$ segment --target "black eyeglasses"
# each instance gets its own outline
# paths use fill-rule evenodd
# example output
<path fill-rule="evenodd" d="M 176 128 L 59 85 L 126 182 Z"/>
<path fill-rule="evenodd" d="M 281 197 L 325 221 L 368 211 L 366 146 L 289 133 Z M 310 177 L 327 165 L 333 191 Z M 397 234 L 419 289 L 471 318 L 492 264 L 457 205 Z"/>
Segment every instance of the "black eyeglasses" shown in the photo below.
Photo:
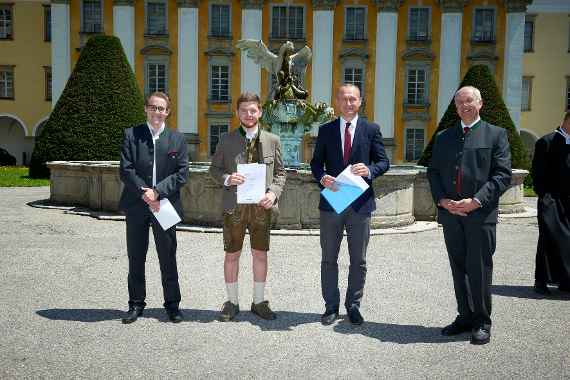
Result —
<path fill-rule="evenodd" d="M 154 112 L 164 113 L 168 111 L 168 108 L 166 108 L 162 106 L 150 105 L 146 105 L 147 109 Z"/>

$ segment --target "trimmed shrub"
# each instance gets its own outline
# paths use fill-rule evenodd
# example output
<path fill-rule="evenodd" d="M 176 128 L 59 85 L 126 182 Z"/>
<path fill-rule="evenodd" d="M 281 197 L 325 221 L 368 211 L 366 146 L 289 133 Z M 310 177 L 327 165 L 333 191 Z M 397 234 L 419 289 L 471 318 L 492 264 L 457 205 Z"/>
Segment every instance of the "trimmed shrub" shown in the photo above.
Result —
<path fill-rule="evenodd" d="M 2 148 L 0 148 L 0 166 L 15 166 L 17 161 L 15 157 L 11 155 L 8 151 Z"/>
<path fill-rule="evenodd" d="M 476 87 L 480 90 L 483 100 L 483 106 L 480 112 L 481 119 L 487 122 L 507 130 L 511 153 L 512 167 L 515 168 L 529 170 L 530 164 L 526 149 L 520 137 L 510 116 L 507 108 L 498 90 L 492 74 L 486 65 L 475 65 L 468 71 L 459 87 L 470 86 Z M 425 149 L 418 163 L 419 165 L 428 166 L 431 159 L 432 149 L 435 135 L 448 128 L 457 125 L 460 121 L 454 101 L 454 99 L 452 99 L 434 134 Z"/>
<path fill-rule="evenodd" d="M 57 160 L 97 161 L 118 160 L 120 156 L 120 148 L 124 129 L 143 122 L 146 118 L 144 111 L 144 99 L 137 85 L 134 74 L 124 53 L 119 38 L 112 36 L 95 36 L 87 42 L 61 96 L 52 112 L 37 141 L 33 152 L 30 167 L 30 176 L 36 178 L 49 178 L 49 171 L 45 162 Z"/>

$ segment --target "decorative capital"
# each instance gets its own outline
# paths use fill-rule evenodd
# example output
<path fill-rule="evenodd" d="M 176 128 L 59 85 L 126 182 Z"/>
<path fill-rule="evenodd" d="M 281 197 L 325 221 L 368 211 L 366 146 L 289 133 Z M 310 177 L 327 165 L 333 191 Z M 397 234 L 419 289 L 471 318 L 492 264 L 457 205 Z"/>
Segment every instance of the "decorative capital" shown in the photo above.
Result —
<path fill-rule="evenodd" d="M 400 6 L 402 6 L 404 2 L 404 0 L 375 0 L 375 3 L 377 7 L 377 11 L 380 12 L 398 12 Z"/>
<path fill-rule="evenodd" d="M 464 9 L 464 7 L 468 4 L 469 0 L 438 0 L 438 4 L 441 9 L 442 12 L 446 13 L 450 13 L 455 12 L 462 13 Z"/>
<path fill-rule="evenodd" d="M 240 0 L 240 4 L 242 9 L 262 9 L 264 4 L 264 0 Z"/>
<path fill-rule="evenodd" d="M 525 13 L 527 9 L 527 6 L 531 4 L 533 0 L 503 0 L 504 4 L 505 4 L 506 10 L 509 13 L 515 13 L 520 12 Z"/>
<path fill-rule="evenodd" d="M 177 0 L 177 4 L 178 8 L 198 8 L 199 4 L 199 0 Z"/>
<path fill-rule="evenodd" d="M 135 1 L 133 0 L 113 0 L 113 5 L 116 6 L 134 6 Z"/>
<path fill-rule="evenodd" d="M 312 2 L 313 6 L 313 10 L 334 10 L 338 3 L 338 0 L 313 0 Z"/>

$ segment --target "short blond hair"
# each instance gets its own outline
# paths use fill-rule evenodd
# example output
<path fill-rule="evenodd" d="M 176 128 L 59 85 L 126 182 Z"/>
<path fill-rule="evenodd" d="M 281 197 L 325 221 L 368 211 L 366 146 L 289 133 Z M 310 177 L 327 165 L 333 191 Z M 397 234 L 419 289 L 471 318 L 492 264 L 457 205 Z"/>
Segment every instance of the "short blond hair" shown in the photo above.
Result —
<path fill-rule="evenodd" d="M 170 99 L 166 93 L 159 91 L 155 91 L 148 95 L 145 100 L 145 106 L 148 106 L 149 104 L 150 99 L 153 97 L 155 97 L 163 99 L 167 104 L 167 109 L 170 109 Z"/>

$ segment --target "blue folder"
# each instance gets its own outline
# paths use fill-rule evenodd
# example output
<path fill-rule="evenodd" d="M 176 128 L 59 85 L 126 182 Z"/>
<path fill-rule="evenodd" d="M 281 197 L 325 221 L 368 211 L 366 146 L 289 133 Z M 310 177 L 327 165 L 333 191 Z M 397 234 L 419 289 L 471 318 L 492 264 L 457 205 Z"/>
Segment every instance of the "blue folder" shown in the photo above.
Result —
<path fill-rule="evenodd" d="M 323 189 L 321 193 L 331 206 L 335 210 L 337 214 L 340 214 L 362 194 L 366 191 L 357 186 L 337 182 L 335 184 L 337 188 L 336 193 L 328 189 L 327 188 Z"/>

